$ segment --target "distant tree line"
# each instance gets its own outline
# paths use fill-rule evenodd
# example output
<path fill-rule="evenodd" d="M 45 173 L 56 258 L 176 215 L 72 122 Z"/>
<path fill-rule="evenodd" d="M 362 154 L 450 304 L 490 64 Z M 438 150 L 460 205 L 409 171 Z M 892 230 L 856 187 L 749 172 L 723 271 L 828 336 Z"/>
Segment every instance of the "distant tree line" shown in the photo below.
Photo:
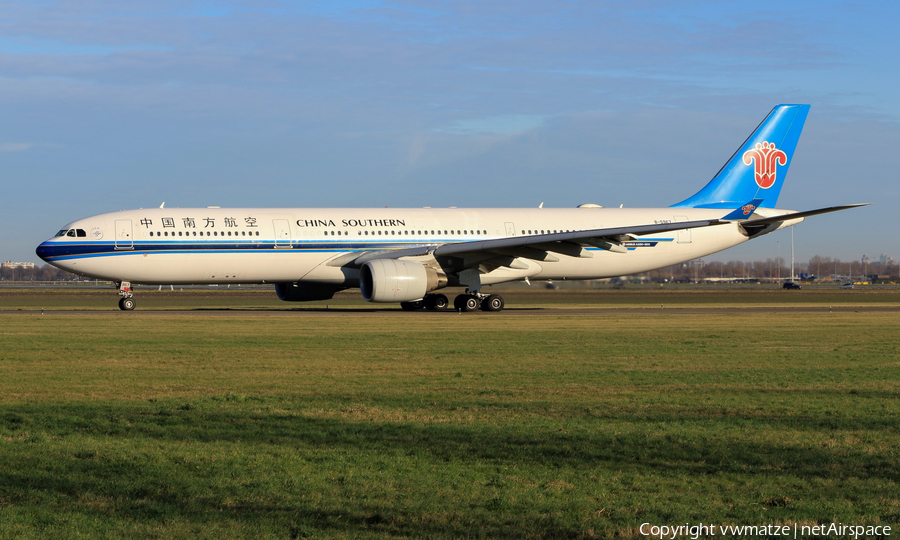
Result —
<path fill-rule="evenodd" d="M 4 267 L 0 268 L 0 281 L 74 281 L 86 279 L 48 264 L 39 267 L 35 266 L 31 268 L 11 267 Z"/>
<path fill-rule="evenodd" d="M 696 260 L 649 272 L 643 276 L 652 281 L 697 281 L 721 279 L 740 279 L 770 281 L 778 279 L 785 281 L 790 279 L 790 261 L 783 258 L 775 259 L 770 258 L 763 261 L 706 262 L 702 260 Z M 884 264 L 880 262 L 844 261 L 816 255 L 806 262 L 795 261 L 794 270 L 797 279 L 806 280 L 837 280 L 862 279 L 873 281 L 880 279 L 885 280 L 897 280 L 900 275 L 900 267 L 891 260 Z"/>

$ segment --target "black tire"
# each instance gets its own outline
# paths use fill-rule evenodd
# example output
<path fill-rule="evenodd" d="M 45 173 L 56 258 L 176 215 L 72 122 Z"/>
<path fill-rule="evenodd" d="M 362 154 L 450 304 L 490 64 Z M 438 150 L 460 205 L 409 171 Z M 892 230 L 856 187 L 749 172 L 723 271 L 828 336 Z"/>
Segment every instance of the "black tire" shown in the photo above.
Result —
<path fill-rule="evenodd" d="M 135 309 L 136 304 L 133 298 L 129 297 L 119 299 L 119 308 L 124 311 L 130 311 Z"/>
<path fill-rule="evenodd" d="M 482 301 L 481 306 L 482 310 L 485 311 L 497 312 L 503 309 L 505 304 L 502 296 L 498 295 L 491 295 Z"/>
<path fill-rule="evenodd" d="M 478 297 L 473 295 L 465 295 L 462 309 L 467 312 L 476 311 L 481 308 L 481 303 Z"/>
<path fill-rule="evenodd" d="M 425 304 L 423 300 L 416 300 L 418 301 L 406 302 L 401 302 L 400 305 L 403 310 L 408 311 L 413 311 L 424 308 Z"/>
<path fill-rule="evenodd" d="M 456 296 L 453 303 L 454 309 L 455 311 L 459 311 L 464 310 L 466 300 L 469 296 L 465 294 L 461 294 Z"/>
<path fill-rule="evenodd" d="M 429 310 L 438 311 L 446 310 L 449 305 L 449 300 L 445 295 L 441 294 L 433 294 L 431 295 L 426 295 L 425 300 L 425 308 Z"/>

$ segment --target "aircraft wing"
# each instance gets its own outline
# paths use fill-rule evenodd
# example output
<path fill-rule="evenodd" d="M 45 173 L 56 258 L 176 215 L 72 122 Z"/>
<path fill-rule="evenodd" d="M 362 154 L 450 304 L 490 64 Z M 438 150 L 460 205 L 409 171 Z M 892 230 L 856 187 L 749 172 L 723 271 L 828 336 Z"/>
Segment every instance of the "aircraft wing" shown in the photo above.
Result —
<path fill-rule="evenodd" d="M 348 253 L 329 261 L 328 266 L 349 266 L 358 267 L 369 261 L 377 259 L 392 259 L 430 255 L 437 257 L 472 255 L 477 254 L 491 257 L 504 256 L 513 259 L 519 257 L 540 260 L 553 260 L 551 252 L 574 256 L 591 256 L 583 249 L 582 244 L 586 244 L 615 252 L 623 252 L 628 251 L 621 242 L 634 240 L 637 235 L 645 235 L 677 230 L 706 227 L 724 224 L 729 222 L 716 219 L 630 226 L 512 237 L 505 238 L 429 245 L 403 249 Z"/>
<path fill-rule="evenodd" d="M 447 256 L 475 252 L 526 248 L 538 251 L 549 251 L 569 255 L 576 254 L 582 249 L 580 244 L 587 244 L 613 251 L 628 250 L 620 243 L 632 240 L 639 235 L 653 234 L 675 230 L 698 228 L 718 225 L 726 223 L 718 219 L 685 222 L 619 227 L 526 236 L 447 244 L 439 246 L 433 253 L 437 256 Z"/>
<path fill-rule="evenodd" d="M 488 260 L 497 266 L 517 267 L 516 258 L 550 261 L 558 260 L 553 253 L 577 257 L 589 257 L 593 256 L 581 246 L 585 244 L 614 252 L 623 253 L 628 249 L 621 243 L 633 240 L 638 236 L 678 230 L 708 227 L 734 222 L 730 218 L 740 212 L 741 208 L 721 219 L 715 219 L 594 229 L 589 230 L 511 237 L 495 239 L 427 245 L 401 249 L 345 253 L 328 262 L 328 266 L 360 267 L 367 262 L 378 259 L 395 259 L 420 256 L 447 257 L 463 257 L 476 261 Z M 863 206 L 871 203 L 862 203 L 830 207 L 757 219 L 737 220 L 744 228 L 751 229 L 761 228 L 774 223 Z"/>

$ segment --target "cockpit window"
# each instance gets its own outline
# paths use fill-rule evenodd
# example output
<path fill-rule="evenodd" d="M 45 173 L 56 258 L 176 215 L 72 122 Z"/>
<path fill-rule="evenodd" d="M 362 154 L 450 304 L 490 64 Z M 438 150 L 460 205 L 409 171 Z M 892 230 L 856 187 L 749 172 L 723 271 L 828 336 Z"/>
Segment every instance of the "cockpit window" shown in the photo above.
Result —
<path fill-rule="evenodd" d="M 64 236 L 71 237 L 86 237 L 87 235 L 85 229 L 64 229 L 66 230 L 61 230 L 57 233 L 56 233 L 55 237 L 60 237 Z"/>

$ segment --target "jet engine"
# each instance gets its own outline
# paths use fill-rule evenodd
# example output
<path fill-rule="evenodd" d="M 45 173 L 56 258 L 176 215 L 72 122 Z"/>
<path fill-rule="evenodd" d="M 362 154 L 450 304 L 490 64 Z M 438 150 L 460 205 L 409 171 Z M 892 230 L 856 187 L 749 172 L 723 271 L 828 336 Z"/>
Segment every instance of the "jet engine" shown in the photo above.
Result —
<path fill-rule="evenodd" d="M 333 298 L 335 293 L 344 288 L 325 284 L 317 283 L 294 282 L 292 283 L 276 283 L 275 288 L 278 298 L 283 301 L 306 301 L 327 300 Z"/>
<path fill-rule="evenodd" d="M 435 269 L 416 262 L 391 259 L 377 259 L 364 263 L 360 270 L 360 289 L 365 300 L 371 302 L 407 302 L 422 299 L 426 293 L 447 286 L 447 276 Z"/>

